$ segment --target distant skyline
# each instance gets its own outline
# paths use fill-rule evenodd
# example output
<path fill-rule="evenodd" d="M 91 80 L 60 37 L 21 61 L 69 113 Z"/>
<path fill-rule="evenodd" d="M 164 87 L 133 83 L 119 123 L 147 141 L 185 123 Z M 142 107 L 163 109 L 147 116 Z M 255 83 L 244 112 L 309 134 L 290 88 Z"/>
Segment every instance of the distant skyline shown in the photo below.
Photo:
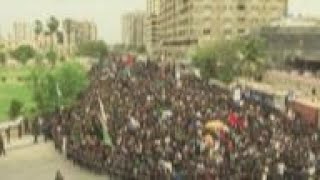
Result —
<path fill-rule="evenodd" d="M 12 28 L 12 22 L 20 20 L 30 22 L 38 18 L 42 20 L 48 19 L 50 15 L 55 15 L 58 19 L 68 17 L 76 19 L 86 19 L 95 21 L 98 26 L 99 37 L 107 41 L 108 44 L 121 42 L 121 15 L 127 12 L 135 10 L 146 10 L 146 0 L 0 0 L 1 5 L 0 8 L 1 15 L 0 16 L 0 33 L 4 36 L 6 36 L 8 31 Z M 290 0 L 289 11 L 290 14 L 301 14 L 309 16 L 320 16 L 320 0 Z"/>

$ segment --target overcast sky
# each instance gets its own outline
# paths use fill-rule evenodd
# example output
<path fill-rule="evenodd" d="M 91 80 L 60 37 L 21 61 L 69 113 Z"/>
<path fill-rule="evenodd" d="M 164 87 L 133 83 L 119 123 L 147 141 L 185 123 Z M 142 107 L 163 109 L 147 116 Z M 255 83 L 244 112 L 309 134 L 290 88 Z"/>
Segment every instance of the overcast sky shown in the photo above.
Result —
<path fill-rule="evenodd" d="M 131 10 L 144 10 L 145 6 L 146 0 L 0 0 L 0 29 L 3 35 L 5 35 L 14 20 L 21 20 L 32 21 L 36 18 L 47 19 L 50 15 L 54 15 L 58 17 L 70 17 L 78 19 L 82 19 L 83 18 L 95 21 L 98 25 L 99 36 L 104 39 L 109 43 L 113 43 L 120 42 L 121 38 L 121 26 L 120 22 L 121 14 Z M 316 14 L 320 15 L 320 0 L 291 0 L 290 5 L 290 12 L 297 14 L 301 13 L 303 14 L 312 15 Z"/>

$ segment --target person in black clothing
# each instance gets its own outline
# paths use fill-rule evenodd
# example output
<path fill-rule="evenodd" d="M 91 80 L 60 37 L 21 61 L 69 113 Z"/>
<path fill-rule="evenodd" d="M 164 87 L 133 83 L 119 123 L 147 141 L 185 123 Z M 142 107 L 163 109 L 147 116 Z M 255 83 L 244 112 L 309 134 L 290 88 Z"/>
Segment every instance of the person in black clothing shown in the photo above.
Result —
<path fill-rule="evenodd" d="M 29 121 L 26 117 L 23 121 L 25 134 L 31 133 L 30 132 Z"/>
<path fill-rule="evenodd" d="M 55 180 L 64 180 L 64 178 L 61 172 L 60 171 L 59 169 L 56 173 L 56 175 Z"/>
<path fill-rule="evenodd" d="M 1 133 L 0 134 L 0 155 L 5 155 L 6 154 L 5 149 L 3 137 Z"/>
<path fill-rule="evenodd" d="M 33 122 L 33 128 L 34 142 L 35 144 L 38 143 L 38 137 L 40 133 L 40 129 L 39 124 L 37 119 L 36 118 Z"/>
<path fill-rule="evenodd" d="M 21 139 L 22 137 L 22 125 L 23 124 L 19 123 L 18 128 L 18 138 Z"/>
<path fill-rule="evenodd" d="M 7 143 L 10 143 L 11 135 L 11 130 L 10 126 L 8 127 L 7 127 L 5 131 L 7 139 Z"/>

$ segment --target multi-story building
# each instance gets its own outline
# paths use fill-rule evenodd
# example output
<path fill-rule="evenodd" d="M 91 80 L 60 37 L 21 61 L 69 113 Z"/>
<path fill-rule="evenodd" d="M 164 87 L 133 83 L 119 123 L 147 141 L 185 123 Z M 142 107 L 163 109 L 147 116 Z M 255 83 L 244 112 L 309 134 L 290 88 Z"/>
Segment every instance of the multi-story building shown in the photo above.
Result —
<path fill-rule="evenodd" d="M 73 28 L 72 27 L 71 35 L 73 35 L 73 38 L 71 38 L 71 42 L 72 41 L 76 44 L 77 44 L 81 42 L 86 41 L 97 40 L 97 28 L 96 24 L 90 21 L 74 21 Z"/>
<path fill-rule="evenodd" d="M 286 13 L 287 7 L 287 0 L 205 0 L 174 0 L 160 0 L 159 31 L 159 35 L 160 51 L 162 55 L 173 57 L 185 57 L 188 52 L 194 47 L 207 41 L 221 39 L 231 39 L 235 37 L 245 35 L 256 29 L 271 22 L 272 21 L 281 17 Z"/>
<path fill-rule="evenodd" d="M 139 11 L 134 11 L 136 12 L 131 12 L 126 14 L 122 16 L 122 44 L 128 47 L 134 48 L 138 48 L 144 46 L 144 34 L 145 12 Z"/>
<path fill-rule="evenodd" d="M 147 0 L 147 13 L 145 21 L 144 40 L 145 41 L 146 49 L 149 55 L 151 55 L 154 57 L 159 56 L 158 52 L 159 52 L 160 43 L 159 42 L 159 21 L 158 21 L 160 13 L 160 0 Z"/>
<path fill-rule="evenodd" d="M 277 63 L 282 64 L 286 61 L 291 62 L 299 61 L 300 62 L 295 64 L 300 66 L 300 68 L 311 69 L 320 69 L 320 54 L 319 50 L 320 44 L 320 19 L 311 18 L 295 17 L 289 17 L 273 22 L 269 25 L 264 27 L 260 29 L 259 35 L 265 39 L 267 44 L 268 55 Z"/>
<path fill-rule="evenodd" d="M 73 53 L 76 49 L 77 45 L 78 45 L 82 42 L 88 41 L 97 40 L 97 25 L 93 21 L 83 20 L 71 20 L 70 30 L 70 34 L 67 33 L 62 24 L 63 24 L 61 20 L 60 26 L 57 32 L 61 33 L 63 38 L 63 42 L 58 42 L 57 34 L 50 35 L 46 30 L 46 25 L 43 21 L 43 31 L 38 35 L 36 35 L 34 30 L 35 26 L 34 22 L 14 22 L 11 30 L 6 39 L 6 46 L 11 49 L 14 49 L 22 44 L 26 44 L 31 45 L 34 47 L 45 51 L 53 46 L 55 48 L 62 54 L 68 54 Z"/>
<path fill-rule="evenodd" d="M 30 23 L 22 21 L 16 22 L 14 22 L 12 28 L 12 32 L 13 40 L 12 45 L 16 47 L 22 44 L 33 44 L 34 40 L 34 35 L 32 26 Z"/>
<path fill-rule="evenodd" d="M 98 39 L 97 30 L 97 25 L 93 21 L 83 20 L 80 21 L 74 20 L 71 21 L 70 34 L 67 33 L 65 28 L 64 30 L 63 28 L 64 39 L 64 43 L 63 45 L 65 50 L 68 49 L 69 53 L 73 53 L 76 49 L 79 44 L 83 42 L 90 41 L 94 41 Z"/>

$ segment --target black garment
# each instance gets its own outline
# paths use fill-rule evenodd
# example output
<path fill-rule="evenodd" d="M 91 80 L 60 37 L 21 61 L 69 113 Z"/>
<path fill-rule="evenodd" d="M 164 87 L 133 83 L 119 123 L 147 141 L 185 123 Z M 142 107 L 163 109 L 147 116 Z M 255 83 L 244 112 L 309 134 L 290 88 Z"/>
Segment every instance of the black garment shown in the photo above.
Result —
<path fill-rule="evenodd" d="M 10 143 L 11 135 L 11 129 L 9 126 L 5 131 L 7 139 L 7 142 Z"/>
<path fill-rule="evenodd" d="M 61 173 L 60 171 L 57 171 L 56 175 L 55 180 L 64 180 L 64 178 Z"/>
<path fill-rule="evenodd" d="M 6 154 L 5 150 L 3 137 L 0 135 L 0 155 L 5 155 Z"/>
<path fill-rule="evenodd" d="M 22 125 L 21 122 L 18 126 L 18 136 L 20 140 L 22 137 Z"/>
<path fill-rule="evenodd" d="M 29 122 L 28 119 L 24 119 L 23 124 L 24 122 L 24 128 L 25 134 L 29 134 L 30 132 Z"/>
<path fill-rule="evenodd" d="M 40 133 L 40 129 L 39 124 L 37 120 L 34 120 L 33 123 L 33 131 L 34 139 L 34 143 L 38 143 L 38 137 Z"/>

